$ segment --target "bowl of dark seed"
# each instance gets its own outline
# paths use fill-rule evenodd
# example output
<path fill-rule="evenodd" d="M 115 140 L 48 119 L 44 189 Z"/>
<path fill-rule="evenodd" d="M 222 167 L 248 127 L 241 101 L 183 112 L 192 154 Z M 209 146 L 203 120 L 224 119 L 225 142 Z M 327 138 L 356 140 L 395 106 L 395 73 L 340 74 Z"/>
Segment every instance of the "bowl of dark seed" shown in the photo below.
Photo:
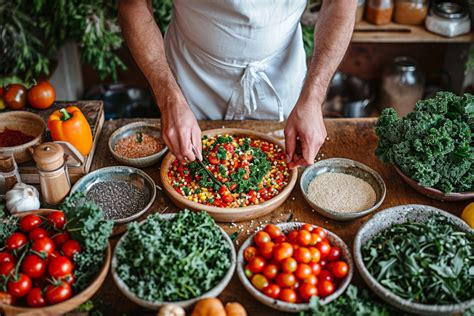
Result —
<path fill-rule="evenodd" d="M 161 133 L 159 128 L 152 124 L 144 122 L 135 122 L 126 125 L 113 132 L 109 139 L 108 145 L 110 151 L 116 160 L 123 164 L 139 168 L 149 167 L 157 163 L 167 151 L 167 147 L 161 138 Z"/>
<path fill-rule="evenodd" d="M 300 187 L 307 202 L 319 213 L 327 217 L 338 220 L 350 220 L 364 216 L 376 210 L 382 203 L 386 194 L 386 187 L 382 178 L 376 171 L 361 163 L 353 160 L 341 158 L 332 158 L 319 161 L 311 166 L 306 168 L 301 177 L 300 182 Z"/>
<path fill-rule="evenodd" d="M 83 192 L 88 200 L 94 202 L 102 208 L 106 219 L 113 220 L 115 224 L 121 224 L 126 223 L 138 218 L 148 210 L 154 202 L 156 195 L 156 187 L 153 179 L 141 170 L 133 167 L 121 166 L 115 166 L 98 169 L 86 175 L 76 182 L 71 191 L 71 194 L 78 191 Z"/>

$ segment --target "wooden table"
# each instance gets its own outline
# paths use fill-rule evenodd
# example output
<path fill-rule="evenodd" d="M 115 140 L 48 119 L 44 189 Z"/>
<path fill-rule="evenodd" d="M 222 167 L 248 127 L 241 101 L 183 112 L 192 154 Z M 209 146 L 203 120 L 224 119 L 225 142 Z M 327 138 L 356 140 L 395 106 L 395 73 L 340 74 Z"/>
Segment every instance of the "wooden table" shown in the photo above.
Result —
<path fill-rule="evenodd" d="M 318 160 L 333 157 L 342 157 L 357 160 L 369 166 L 381 174 L 387 185 L 387 194 L 381 209 L 403 204 L 425 204 L 441 208 L 458 216 L 467 202 L 440 202 L 426 198 L 413 190 L 404 183 L 391 167 L 383 165 L 373 154 L 378 140 L 373 130 L 377 119 L 332 119 L 326 120 L 328 138 L 318 156 Z M 275 222 L 284 221 L 293 213 L 293 221 L 302 221 L 315 224 L 326 228 L 339 235 L 352 249 L 354 236 L 361 225 L 369 219 L 371 214 L 360 219 L 347 222 L 340 222 L 326 218 L 313 211 L 311 207 L 305 202 L 298 184 L 289 198 L 278 210 L 266 216 L 250 222 L 238 223 L 243 229 L 236 240 L 236 249 L 245 240 L 249 232 L 253 232 L 255 227 L 264 222 Z M 105 283 L 94 298 L 96 306 L 109 315 L 138 314 L 156 314 L 156 312 L 146 310 L 130 301 L 118 291 L 109 273 Z M 235 274 L 230 284 L 219 298 L 224 302 L 239 301 L 246 307 L 248 315 L 268 316 L 284 315 L 262 304 L 253 298 L 243 287 Z M 126 124 L 136 120 L 126 119 L 106 122 L 104 127 L 91 170 L 118 164 L 108 150 L 107 144 L 110 134 L 116 129 Z M 263 132 L 270 132 L 284 128 L 284 123 L 269 121 L 203 121 L 199 123 L 203 130 L 224 127 L 235 127 L 251 129 Z M 149 213 L 165 210 L 169 212 L 174 212 L 178 210 L 163 193 L 159 192 L 155 203 Z M 156 182 L 160 184 L 159 173 L 159 165 L 144 169 Z M 228 233 L 232 233 L 239 229 L 228 224 L 220 224 Z M 363 285 L 356 270 L 352 283 Z M 113 237 L 110 241 L 114 246 L 119 237 Z M 159 125 L 159 120 L 148 120 Z"/>

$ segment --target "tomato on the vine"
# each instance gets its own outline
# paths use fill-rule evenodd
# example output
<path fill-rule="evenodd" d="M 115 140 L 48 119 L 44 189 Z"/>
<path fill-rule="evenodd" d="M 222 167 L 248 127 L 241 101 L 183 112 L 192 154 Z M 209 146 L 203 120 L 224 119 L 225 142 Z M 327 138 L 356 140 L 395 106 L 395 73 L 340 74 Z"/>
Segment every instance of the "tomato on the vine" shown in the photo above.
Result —
<path fill-rule="evenodd" d="M 327 256 L 327 260 L 331 261 L 335 261 L 339 260 L 339 259 L 341 255 L 341 248 L 337 247 L 338 246 L 333 246 L 330 251 L 328 255 Z"/>
<path fill-rule="evenodd" d="M 41 307 L 46 305 L 46 300 L 41 289 L 42 288 L 37 287 L 32 289 L 31 290 L 27 295 L 26 300 L 28 306 L 33 307 Z"/>
<path fill-rule="evenodd" d="M 282 236 L 282 232 L 280 228 L 277 226 L 273 224 L 269 224 L 265 226 L 264 231 L 268 233 L 271 238 L 274 239 L 278 237 Z"/>
<path fill-rule="evenodd" d="M 274 260 L 278 262 L 282 261 L 283 259 L 291 257 L 293 254 L 293 248 L 291 244 L 286 242 L 285 242 L 278 244 L 274 247 L 274 251 L 273 256 Z"/>
<path fill-rule="evenodd" d="M 33 229 L 38 227 L 41 225 L 42 221 L 40 217 L 36 215 L 32 214 L 25 215 L 27 216 L 22 217 L 20 221 L 19 222 L 19 226 L 21 230 L 28 233 L 29 232 Z"/>
<path fill-rule="evenodd" d="M 342 261 L 336 261 L 338 262 L 334 262 L 334 264 L 331 270 L 333 275 L 338 278 L 344 278 L 348 273 L 349 269 L 348 264 Z"/>
<path fill-rule="evenodd" d="M 0 264 L 7 262 L 11 262 L 14 263 L 15 261 L 14 257 L 9 253 L 7 252 L 0 252 Z"/>
<path fill-rule="evenodd" d="M 62 302 L 68 299 L 72 296 L 72 289 L 70 285 L 66 283 L 60 283 L 62 284 L 56 286 L 54 285 L 49 285 L 46 290 L 46 299 L 50 304 L 54 304 Z"/>
<path fill-rule="evenodd" d="M 66 223 L 66 219 L 65 214 L 61 211 L 52 211 L 48 216 L 48 220 L 49 220 L 53 223 L 54 227 L 61 230 Z"/>
<path fill-rule="evenodd" d="M 18 249 L 22 247 L 27 244 L 27 239 L 25 235 L 21 233 L 18 232 L 14 232 L 7 238 L 6 243 L 7 249 L 11 251 L 12 250 Z"/>
<path fill-rule="evenodd" d="M 15 264 L 12 262 L 5 262 L 1 264 L 0 265 L 0 276 L 8 276 L 13 272 L 15 268 Z"/>
<path fill-rule="evenodd" d="M 44 275 L 44 274 L 46 270 L 47 263 L 38 256 L 34 254 L 30 254 L 32 255 L 27 255 L 24 259 L 22 263 L 22 271 L 31 278 L 38 278 Z"/>
<path fill-rule="evenodd" d="M 331 295 L 334 291 L 335 289 L 333 283 L 330 281 L 324 280 L 320 282 L 319 282 L 317 286 L 317 288 L 319 296 L 324 298 L 325 297 Z"/>
<path fill-rule="evenodd" d="M 32 286 L 32 281 L 26 274 L 20 273 L 15 277 L 11 278 L 8 283 L 8 292 L 13 296 L 19 298 L 26 296 L 30 290 Z"/>
<path fill-rule="evenodd" d="M 248 266 L 248 268 L 253 274 L 262 272 L 265 266 L 265 261 L 262 257 L 256 256 L 255 258 L 251 260 L 247 266 Z"/>
<path fill-rule="evenodd" d="M 327 257 L 329 254 L 331 250 L 331 247 L 329 243 L 324 241 L 323 241 L 316 244 L 316 248 L 320 251 L 320 257 L 323 258 Z"/>
<path fill-rule="evenodd" d="M 75 254 L 78 253 L 80 253 L 82 249 L 81 248 L 80 243 L 75 240 L 71 239 L 67 241 L 66 241 L 62 247 L 61 250 L 63 254 L 67 257 L 71 259 L 73 259 Z"/>
<path fill-rule="evenodd" d="M 312 270 L 310 266 L 307 264 L 301 263 L 303 264 L 298 264 L 297 268 L 295 272 L 295 275 L 298 279 L 303 280 L 310 276 L 312 274 Z"/>
<path fill-rule="evenodd" d="M 55 250 L 55 246 L 53 241 L 48 237 L 44 237 L 34 240 L 34 241 L 31 249 L 36 252 L 40 254 L 42 256 L 47 257 L 51 255 Z"/>
<path fill-rule="evenodd" d="M 318 292 L 316 286 L 312 284 L 308 283 L 305 283 L 301 284 L 298 290 L 302 300 L 306 302 L 309 301 L 312 296 L 317 296 Z"/>
<path fill-rule="evenodd" d="M 304 247 L 300 247 L 294 251 L 294 257 L 298 263 L 309 263 L 311 260 L 311 254 L 308 248 Z"/>
<path fill-rule="evenodd" d="M 298 265 L 297 261 L 293 258 L 287 258 L 282 261 L 281 262 L 281 268 L 283 272 L 291 273 L 296 271 Z"/>
<path fill-rule="evenodd" d="M 267 232 L 263 231 L 258 231 L 254 237 L 254 241 L 256 244 L 256 245 L 260 247 L 266 243 L 270 242 L 271 241 L 271 237 L 270 236 Z"/>
<path fill-rule="evenodd" d="M 264 267 L 263 272 L 262 272 L 264 276 L 270 280 L 274 279 L 278 274 L 279 270 L 277 265 L 273 264 L 269 264 Z"/>
<path fill-rule="evenodd" d="M 264 275 L 260 274 L 256 274 L 252 276 L 251 282 L 254 287 L 261 291 L 270 284 L 268 280 Z"/>
<path fill-rule="evenodd" d="M 35 240 L 44 237 L 49 237 L 49 233 L 43 228 L 39 227 L 36 227 L 29 232 L 29 236 L 30 240 Z"/>
<path fill-rule="evenodd" d="M 296 282 L 296 277 L 291 273 L 281 273 L 276 277 L 276 281 L 278 285 L 282 288 L 285 288 L 294 286 Z"/>
<path fill-rule="evenodd" d="M 296 303 L 297 297 L 297 296 L 294 290 L 287 288 L 285 288 L 280 291 L 279 299 L 286 302 L 291 303 Z"/>
<path fill-rule="evenodd" d="M 70 274 L 60 278 L 60 280 L 71 285 L 74 283 L 75 279 L 74 275 Z"/>
<path fill-rule="evenodd" d="M 60 233 L 53 236 L 52 239 L 56 247 L 61 248 L 69 239 L 70 241 L 70 236 L 68 232 L 63 232 L 65 233 Z"/>
<path fill-rule="evenodd" d="M 59 278 L 72 274 L 73 270 L 73 265 L 69 259 L 63 256 L 57 256 L 59 257 L 55 257 L 51 258 L 48 267 L 48 271 L 50 275 L 54 278 Z"/>
<path fill-rule="evenodd" d="M 263 293 L 267 296 L 276 299 L 278 298 L 281 291 L 280 287 L 278 285 L 274 284 L 269 284 L 268 286 L 263 289 Z"/>

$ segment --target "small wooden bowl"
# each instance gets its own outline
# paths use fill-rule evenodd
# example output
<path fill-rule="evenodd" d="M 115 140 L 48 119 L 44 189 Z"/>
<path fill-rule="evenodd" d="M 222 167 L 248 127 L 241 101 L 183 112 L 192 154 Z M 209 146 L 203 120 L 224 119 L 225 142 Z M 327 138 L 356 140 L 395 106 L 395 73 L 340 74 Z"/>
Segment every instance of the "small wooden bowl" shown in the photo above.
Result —
<path fill-rule="evenodd" d="M 60 303 L 48 306 L 36 308 L 20 306 L 10 305 L 0 303 L 0 314 L 9 315 L 15 315 L 19 314 L 24 315 L 29 315 L 42 316 L 63 314 L 72 310 L 79 306 L 91 298 L 96 293 L 103 283 L 109 270 L 111 259 L 111 249 L 110 244 L 108 244 L 102 266 L 98 273 L 87 288 L 71 297 L 70 299 Z M 56 210 L 48 209 L 41 209 L 37 211 L 23 212 L 15 215 L 15 216 L 22 217 L 31 214 L 44 215 Z"/>
<path fill-rule="evenodd" d="M 197 211 L 203 210 L 207 212 L 218 222 L 236 222 L 247 221 L 268 214 L 280 206 L 288 197 L 292 191 L 297 181 L 298 173 L 296 168 L 289 169 L 289 178 L 287 186 L 276 196 L 271 199 L 260 204 L 237 208 L 223 208 L 206 205 L 191 201 L 187 199 L 173 189 L 168 176 L 168 171 L 175 158 L 174 154 L 168 153 L 163 160 L 160 171 L 161 180 L 163 188 L 174 204 L 183 209 L 185 208 Z M 262 139 L 277 145 L 284 149 L 284 145 L 272 137 L 265 134 L 245 129 L 226 128 L 224 129 L 217 129 L 204 131 L 203 135 L 212 136 L 226 134 L 233 134 L 252 137 Z"/>
<path fill-rule="evenodd" d="M 43 119 L 39 115 L 25 111 L 13 111 L 0 114 L 0 132 L 7 128 L 17 130 L 18 130 L 24 133 L 35 137 L 34 139 L 26 143 L 17 146 L 7 147 L 0 147 L 0 156 L 14 156 L 16 163 L 22 163 L 32 159 L 29 149 L 43 142 L 44 134 L 46 129 L 46 125 Z"/>
<path fill-rule="evenodd" d="M 453 192 L 446 195 L 441 191 L 437 189 L 430 187 L 425 187 L 421 185 L 414 180 L 409 177 L 405 174 L 403 172 L 398 166 L 394 165 L 394 169 L 407 184 L 415 190 L 421 194 L 433 199 L 443 201 L 458 201 L 469 200 L 474 198 L 474 191 L 468 192 Z"/>

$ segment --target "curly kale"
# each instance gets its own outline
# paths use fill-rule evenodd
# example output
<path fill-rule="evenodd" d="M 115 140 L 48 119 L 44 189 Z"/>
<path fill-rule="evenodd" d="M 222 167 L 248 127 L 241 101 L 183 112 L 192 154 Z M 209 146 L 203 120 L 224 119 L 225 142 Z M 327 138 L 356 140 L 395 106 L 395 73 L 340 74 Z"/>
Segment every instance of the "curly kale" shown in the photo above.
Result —
<path fill-rule="evenodd" d="M 474 191 L 474 148 L 473 144 L 474 122 L 474 96 L 467 94 L 459 96 L 449 92 L 440 92 L 434 98 L 418 101 L 414 111 L 400 119 L 393 108 L 385 109 L 378 120 L 376 131 L 379 141 L 375 153 L 382 162 L 396 165 L 407 175 L 423 186 L 437 188 L 445 193 Z"/>

